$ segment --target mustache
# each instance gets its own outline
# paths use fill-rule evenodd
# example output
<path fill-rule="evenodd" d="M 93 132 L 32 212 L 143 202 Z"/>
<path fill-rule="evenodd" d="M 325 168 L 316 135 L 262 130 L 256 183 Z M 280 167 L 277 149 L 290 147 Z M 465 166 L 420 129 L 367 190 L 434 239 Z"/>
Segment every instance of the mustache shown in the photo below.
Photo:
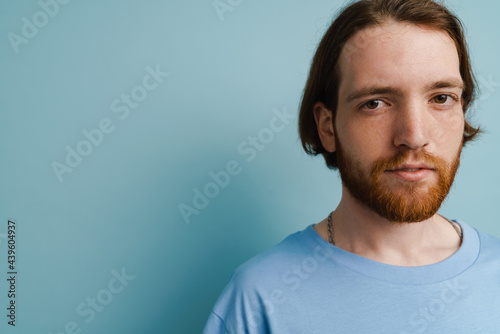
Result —
<path fill-rule="evenodd" d="M 448 163 L 443 159 L 425 150 L 420 150 L 416 151 L 407 149 L 398 151 L 393 157 L 386 158 L 382 158 L 376 161 L 373 165 L 372 171 L 373 171 L 372 175 L 379 175 L 387 170 L 393 170 L 404 164 L 409 164 L 407 163 L 415 164 L 424 165 L 431 169 L 441 172 L 446 172 L 449 168 Z"/>

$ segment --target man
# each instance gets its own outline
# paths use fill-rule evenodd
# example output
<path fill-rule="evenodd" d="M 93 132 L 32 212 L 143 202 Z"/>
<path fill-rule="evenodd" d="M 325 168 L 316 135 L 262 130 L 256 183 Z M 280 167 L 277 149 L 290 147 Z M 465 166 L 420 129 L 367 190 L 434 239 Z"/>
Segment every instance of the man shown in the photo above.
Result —
<path fill-rule="evenodd" d="M 288 237 L 272 249 L 253 258 L 238 268 L 216 303 L 206 325 L 206 333 L 500 333 L 500 240 L 480 232 L 463 222 L 450 220 L 436 213 L 450 190 L 459 164 L 462 147 L 480 132 L 466 120 L 466 112 L 474 99 L 475 85 L 460 21 L 443 6 L 430 0 L 365 0 L 349 5 L 333 23 L 319 44 L 304 92 L 299 119 L 299 131 L 306 153 L 322 154 L 329 168 L 338 169 L 342 180 L 342 198 L 337 208 L 322 221 Z"/>

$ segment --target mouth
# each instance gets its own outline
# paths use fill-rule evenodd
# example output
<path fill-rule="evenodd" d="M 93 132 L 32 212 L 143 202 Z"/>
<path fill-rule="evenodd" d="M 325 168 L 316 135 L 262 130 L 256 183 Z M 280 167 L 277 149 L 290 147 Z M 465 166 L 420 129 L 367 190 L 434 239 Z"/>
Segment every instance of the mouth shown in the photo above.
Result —
<path fill-rule="evenodd" d="M 400 171 L 411 172 L 415 172 L 421 170 L 421 168 L 411 169 L 407 169 L 401 168 L 403 169 L 399 169 L 389 170 L 390 171 Z"/>
<path fill-rule="evenodd" d="M 430 166 L 422 164 L 414 165 L 413 165 L 406 164 L 390 169 L 385 170 L 390 172 L 394 171 L 413 172 L 417 172 L 421 170 L 433 170 L 435 169 Z"/>
<path fill-rule="evenodd" d="M 420 181 L 425 179 L 431 175 L 434 170 L 432 167 L 424 164 L 414 164 L 412 165 L 408 164 L 398 166 L 394 168 L 388 169 L 385 172 L 394 177 L 400 180 L 405 181 Z"/>

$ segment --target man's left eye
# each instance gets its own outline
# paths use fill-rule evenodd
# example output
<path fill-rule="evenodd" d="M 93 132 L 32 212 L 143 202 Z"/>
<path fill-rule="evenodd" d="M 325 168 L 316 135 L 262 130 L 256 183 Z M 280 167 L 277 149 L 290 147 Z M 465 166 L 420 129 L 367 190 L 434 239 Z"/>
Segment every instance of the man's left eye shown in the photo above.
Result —
<path fill-rule="evenodd" d="M 383 103 L 381 100 L 375 99 L 376 100 L 372 100 L 367 102 L 362 106 L 369 110 L 375 110 L 380 107 Z"/>
<path fill-rule="evenodd" d="M 450 98 L 451 100 L 451 96 L 443 94 L 444 95 L 439 95 L 433 98 L 434 102 L 438 103 L 439 104 L 444 104 L 449 101 L 447 100 Z"/>

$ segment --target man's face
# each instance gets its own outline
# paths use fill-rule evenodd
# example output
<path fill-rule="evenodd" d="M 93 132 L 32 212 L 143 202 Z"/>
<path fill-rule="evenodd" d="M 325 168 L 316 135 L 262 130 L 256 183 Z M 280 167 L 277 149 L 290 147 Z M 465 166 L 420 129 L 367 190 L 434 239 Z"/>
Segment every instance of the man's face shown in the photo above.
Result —
<path fill-rule="evenodd" d="M 464 121 L 461 96 L 463 90 L 456 47 L 452 40 L 445 32 L 415 25 L 399 23 L 387 23 L 360 31 L 347 42 L 340 57 L 341 80 L 335 125 L 335 143 L 338 163 L 343 185 L 355 199 L 388 220 L 395 222 L 417 222 L 430 218 L 436 213 L 449 191 L 458 168 L 463 141 Z"/>

